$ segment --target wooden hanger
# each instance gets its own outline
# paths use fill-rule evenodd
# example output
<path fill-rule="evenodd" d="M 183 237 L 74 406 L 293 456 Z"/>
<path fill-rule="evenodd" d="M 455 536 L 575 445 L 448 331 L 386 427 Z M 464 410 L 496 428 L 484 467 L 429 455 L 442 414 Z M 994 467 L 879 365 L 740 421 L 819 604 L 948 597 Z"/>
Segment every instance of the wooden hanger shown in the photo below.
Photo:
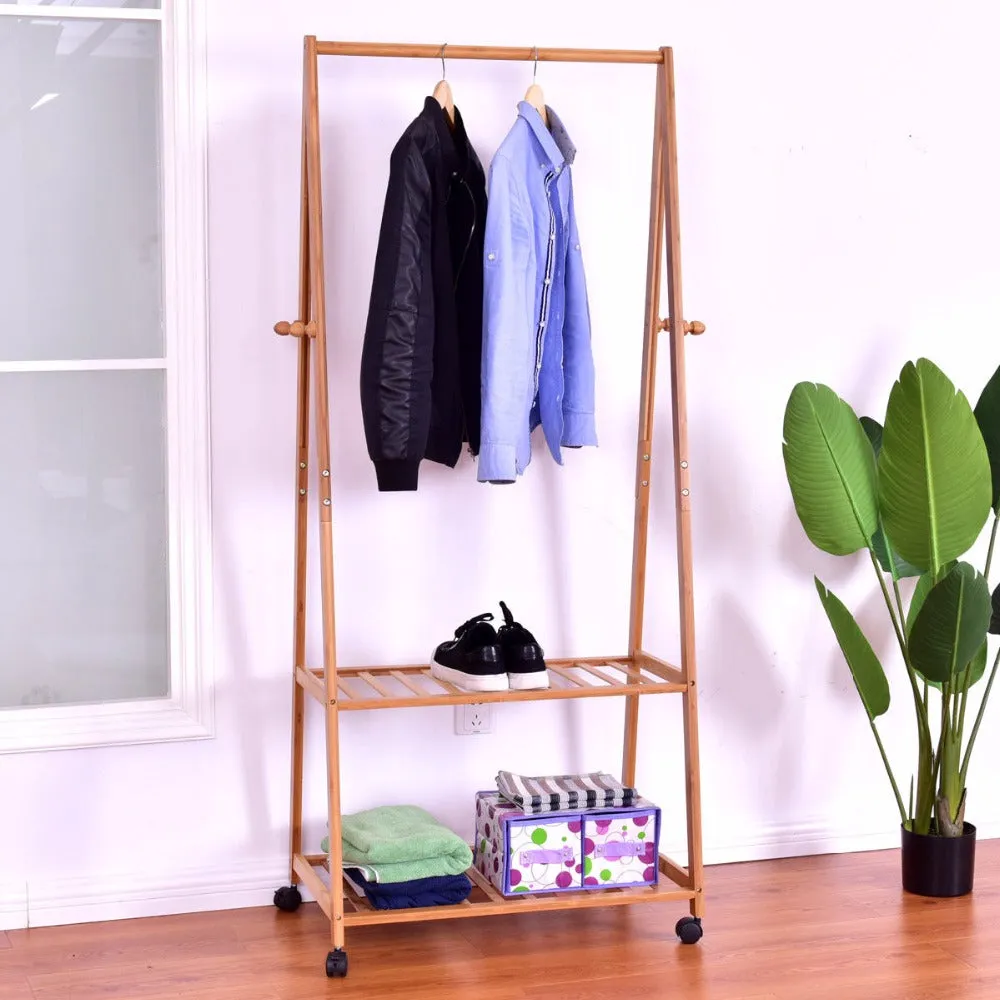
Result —
<path fill-rule="evenodd" d="M 537 74 L 538 51 L 536 46 L 534 49 L 534 62 L 533 81 L 527 90 L 524 97 L 524 101 L 530 104 L 539 114 L 546 128 L 549 127 L 548 115 L 544 95 L 542 89 L 536 82 Z"/>
<path fill-rule="evenodd" d="M 440 56 L 442 65 L 442 78 L 435 87 L 432 96 L 441 106 L 445 112 L 450 126 L 454 127 L 455 116 L 454 101 L 450 84 L 446 81 L 445 51 L 447 43 L 441 46 Z"/>

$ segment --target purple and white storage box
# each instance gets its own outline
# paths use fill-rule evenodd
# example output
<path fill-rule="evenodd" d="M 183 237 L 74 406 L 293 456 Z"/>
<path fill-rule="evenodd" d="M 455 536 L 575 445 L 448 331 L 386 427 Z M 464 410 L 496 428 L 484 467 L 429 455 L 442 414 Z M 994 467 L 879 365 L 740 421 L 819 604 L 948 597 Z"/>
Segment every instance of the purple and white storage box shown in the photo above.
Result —
<path fill-rule="evenodd" d="M 658 880 L 658 846 L 660 831 L 660 808 L 640 797 L 628 808 L 526 814 L 494 792 L 483 792 L 476 794 L 476 835 L 473 865 L 505 896 L 657 884 Z"/>

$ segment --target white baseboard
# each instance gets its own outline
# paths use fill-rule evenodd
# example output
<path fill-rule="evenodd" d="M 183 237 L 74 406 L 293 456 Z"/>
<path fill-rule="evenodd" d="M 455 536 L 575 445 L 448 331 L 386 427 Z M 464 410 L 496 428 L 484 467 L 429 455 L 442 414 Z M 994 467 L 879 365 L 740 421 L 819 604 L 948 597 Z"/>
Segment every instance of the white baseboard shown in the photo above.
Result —
<path fill-rule="evenodd" d="M 270 905 L 275 889 L 288 883 L 287 859 L 283 858 L 251 860 L 210 867 L 155 874 L 144 872 L 51 880 L 42 878 L 18 885 L 9 883 L 0 887 L 0 930 L 91 922 Z"/>
<path fill-rule="evenodd" d="M 138 873 L 0 883 L 0 930 L 90 922 L 271 905 L 274 890 L 288 882 L 286 857 L 243 861 L 170 873 Z M 821 824 L 792 824 L 762 829 L 756 836 L 741 841 L 705 840 L 705 863 L 711 865 L 811 855 L 891 849 L 899 846 L 899 830 L 879 830 L 860 833 L 834 830 Z M 976 827 L 979 839 L 1000 837 L 1000 820 L 990 820 Z M 661 846 L 668 855 L 683 858 L 683 848 L 668 843 Z M 303 886 L 303 898 L 311 898 Z"/>

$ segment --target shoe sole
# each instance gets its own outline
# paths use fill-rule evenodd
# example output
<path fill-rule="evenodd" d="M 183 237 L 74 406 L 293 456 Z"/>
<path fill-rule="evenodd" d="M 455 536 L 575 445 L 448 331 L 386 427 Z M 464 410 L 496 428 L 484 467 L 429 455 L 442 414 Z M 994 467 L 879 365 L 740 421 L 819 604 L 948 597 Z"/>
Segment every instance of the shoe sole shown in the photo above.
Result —
<path fill-rule="evenodd" d="M 446 681 L 467 691 L 482 692 L 495 692 L 509 690 L 510 686 L 506 673 L 480 675 L 472 674 L 441 664 L 432 657 L 430 665 L 431 676 L 439 680 Z"/>
<path fill-rule="evenodd" d="M 550 684 L 547 670 L 508 674 L 510 690 L 535 690 L 548 689 Z"/>

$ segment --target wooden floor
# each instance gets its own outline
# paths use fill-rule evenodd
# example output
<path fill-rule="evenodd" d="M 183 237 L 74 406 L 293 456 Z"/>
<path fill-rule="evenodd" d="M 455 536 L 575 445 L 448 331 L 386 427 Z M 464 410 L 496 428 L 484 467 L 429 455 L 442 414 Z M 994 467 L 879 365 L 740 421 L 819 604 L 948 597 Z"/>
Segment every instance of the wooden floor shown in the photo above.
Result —
<path fill-rule="evenodd" d="M 896 851 L 709 868 L 709 907 L 702 944 L 690 947 L 677 944 L 672 928 L 681 910 L 671 904 L 354 929 L 347 942 L 352 972 L 347 980 L 327 980 L 323 971 L 328 927 L 314 904 L 288 915 L 269 908 L 0 933 L 0 1000 L 175 1000 L 309 1000 L 326 997 L 503 1000 L 654 1000 L 936 1000 L 951 996 L 967 1000 L 1000 999 L 1000 841 L 980 844 L 975 894 L 960 900 L 926 900 L 901 894 Z"/>

